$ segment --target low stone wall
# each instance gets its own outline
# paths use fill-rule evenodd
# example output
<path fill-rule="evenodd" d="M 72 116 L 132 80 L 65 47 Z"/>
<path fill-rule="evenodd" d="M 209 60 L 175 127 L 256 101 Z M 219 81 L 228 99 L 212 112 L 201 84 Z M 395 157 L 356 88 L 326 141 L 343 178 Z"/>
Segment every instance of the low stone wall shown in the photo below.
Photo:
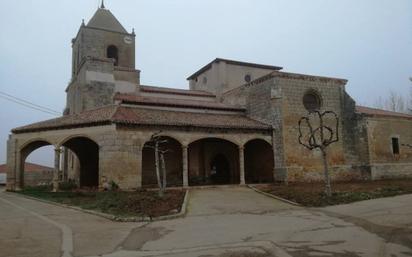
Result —
<path fill-rule="evenodd" d="M 412 178 L 412 163 L 395 163 L 389 164 L 391 163 L 387 164 L 372 164 L 371 167 L 371 176 L 372 180 L 375 180 L 389 178 Z"/>
<path fill-rule="evenodd" d="M 35 171 L 31 172 L 25 172 L 24 177 L 24 185 L 27 186 L 36 186 L 42 184 L 48 184 L 52 182 L 53 176 L 53 171 L 39 171 L 33 172 Z"/>
<path fill-rule="evenodd" d="M 337 181 L 365 180 L 371 179 L 371 174 L 370 167 L 361 165 L 357 166 L 347 165 L 337 165 L 329 167 L 330 176 L 332 180 Z M 287 172 L 288 182 L 316 182 L 324 180 L 324 172 L 323 167 L 319 167 L 316 171 L 305 171 L 303 167 L 288 167 Z"/>

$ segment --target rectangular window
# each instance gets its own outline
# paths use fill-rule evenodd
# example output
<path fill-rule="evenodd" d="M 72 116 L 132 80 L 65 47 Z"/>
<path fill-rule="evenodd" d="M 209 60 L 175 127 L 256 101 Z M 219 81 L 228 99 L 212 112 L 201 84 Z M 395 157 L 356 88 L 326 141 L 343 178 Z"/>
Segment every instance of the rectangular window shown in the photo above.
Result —
<path fill-rule="evenodd" d="M 392 140 L 392 148 L 393 154 L 399 154 L 400 149 L 399 146 L 399 138 L 397 138 L 393 137 Z"/>

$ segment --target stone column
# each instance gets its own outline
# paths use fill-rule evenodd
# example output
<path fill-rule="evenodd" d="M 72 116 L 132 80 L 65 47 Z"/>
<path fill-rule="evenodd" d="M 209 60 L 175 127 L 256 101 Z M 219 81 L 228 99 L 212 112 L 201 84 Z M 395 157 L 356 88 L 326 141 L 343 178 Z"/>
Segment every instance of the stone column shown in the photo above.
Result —
<path fill-rule="evenodd" d="M 243 146 L 239 146 L 239 162 L 240 178 L 240 185 L 245 185 L 245 176 L 244 159 L 244 148 Z"/>
<path fill-rule="evenodd" d="M 61 151 L 59 147 L 56 147 L 55 150 L 54 166 L 53 183 L 53 190 L 54 192 L 58 191 L 59 180 L 60 170 L 60 157 Z"/>
<path fill-rule="evenodd" d="M 137 166 L 137 188 L 141 188 L 142 186 L 142 180 L 143 164 L 142 160 L 143 150 L 143 146 L 139 146 L 139 148 L 137 150 L 138 168 Z"/>
<path fill-rule="evenodd" d="M 187 187 L 189 186 L 188 171 L 188 146 L 184 145 L 182 147 L 182 154 L 183 172 L 183 187 Z"/>
<path fill-rule="evenodd" d="M 22 161 L 21 155 L 21 151 L 19 149 L 16 153 L 15 160 L 15 173 L 14 177 L 15 183 L 14 189 L 18 191 L 23 189 L 24 185 L 24 164 Z"/>
<path fill-rule="evenodd" d="M 62 166 L 63 181 L 68 181 L 68 149 L 65 147 L 62 148 L 63 156 L 62 165 L 63 167 Z"/>

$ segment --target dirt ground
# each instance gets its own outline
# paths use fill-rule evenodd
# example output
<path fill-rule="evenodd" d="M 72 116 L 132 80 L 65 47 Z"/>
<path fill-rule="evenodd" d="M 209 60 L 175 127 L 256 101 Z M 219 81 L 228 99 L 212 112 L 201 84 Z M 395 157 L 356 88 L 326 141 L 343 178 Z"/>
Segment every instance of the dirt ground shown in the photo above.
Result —
<path fill-rule="evenodd" d="M 277 184 L 273 185 L 265 185 L 257 186 L 257 188 L 265 192 L 302 204 L 303 206 L 316 207 L 332 205 L 349 203 L 358 201 L 398 195 L 412 193 L 412 180 L 405 179 L 401 180 L 390 180 L 368 181 L 344 182 L 332 182 L 332 188 L 333 194 L 329 199 L 324 193 L 324 183 L 290 183 L 286 185 Z"/>
<path fill-rule="evenodd" d="M 162 198 L 158 196 L 158 191 L 148 191 L 144 190 L 136 191 L 109 191 L 105 192 L 77 190 L 66 192 L 51 192 L 42 190 L 40 189 L 33 188 L 29 189 L 25 189 L 19 193 L 34 197 L 56 202 L 69 205 L 77 206 L 86 209 L 97 210 L 102 212 L 126 217 L 131 216 L 144 216 L 155 217 L 177 213 L 180 211 L 185 195 L 185 190 L 167 190 Z"/>

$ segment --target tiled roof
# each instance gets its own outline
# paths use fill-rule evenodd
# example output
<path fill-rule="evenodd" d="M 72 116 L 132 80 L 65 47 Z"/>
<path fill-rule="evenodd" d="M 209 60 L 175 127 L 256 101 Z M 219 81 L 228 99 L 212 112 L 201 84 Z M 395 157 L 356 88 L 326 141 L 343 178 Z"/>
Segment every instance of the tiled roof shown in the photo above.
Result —
<path fill-rule="evenodd" d="M 356 111 L 359 113 L 361 113 L 374 116 L 391 117 L 404 118 L 408 119 L 412 119 L 412 115 L 407 114 L 403 113 L 396 112 L 373 108 L 361 106 L 356 106 Z"/>
<path fill-rule="evenodd" d="M 25 162 L 24 172 L 31 172 L 48 171 L 53 171 L 53 168 L 46 166 L 41 165 L 27 162 Z M 5 164 L 1 165 L 0 166 L 0 173 L 4 173 L 8 172 L 6 170 L 7 165 Z"/>
<path fill-rule="evenodd" d="M 282 67 L 269 65 L 260 64 L 240 61 L 232 60 L 220 58 L 217 58 L 207 64 L 203 67 L 187 78 L 187 80 L 195 79 L 198 76 L 211 68 L 213 63 L 224 62 L 228 64 L 231 64 L 241 66 L 256 68 L 271 70 L 279 70 L 283 69 Z"/>
<path fill-rule="evenodd" d="M 141 90 L 141 91 L 145 92 L 158 93 L 172 94 L 181 95 L 199 96 L 206 97 L 217 97 L 213 94 L 205 91 L 197 90 L 178 89 L 174 88 L 159 87 L 151 86 L 147 86 L 141 85 L 139 86 Z"/>
<path fill-rule="evenodd" d="M 265 124 L 251 119 L 241 113 L 237 114 L 218 114 L 172 111 L 123 106 L 119 105 L 114 105 L 83 112 L 81 114 L 69 115 L 54 119 L 44 121 L 13 129 L 12 133 L 21 133 L 38 131 L 62 129 L 89 126 L 95 126 L 107 124 L 113 124 L 155 126 L 173 126 L 206 128 L 227 129 L 267 130 L 271 129 L 271 126 Z"/>
<path fill-rule="evenodd" d="M 57 118 L 39 122 L 24 126 L 12 129 L 12 133 L 18 133 L 34 131 L 43 130 L 51 130 L 59 128 L 59 129 L 77 127 L 86 126 L 93 125 L 91 124 L 97 125 L 105 123 L 110 123 L 110 119 L 116 109 L 116 106 L 112 105 L 111 106 L 107 106 L 88 111 L 85 111 L 79 114 L 68 115 Z"/>
<path fill-rule="evenodd" d="M 135 104 L 140 105 L 155 106 L 178 107 L 200 109 L 220 110 L 227 111 L 239 111 L 243 112 L 245 108 L 241 108 L 217 102 L 207 101 L 194 100 L 182 99 L 178 99 L 155 97 L 146 97 L 130 94 L 123 94 L 117 93 L 113 99 L 122 101 L 124 103 Z"/>
<path fill-rule="evenodd" d="M 145 125 L 161 125 L 176 126 L 193 127 L 216 128 L 250 129 L 270 129 L 271 126 L 262 123 L 251 119 L 242 114 L 221 114 L 203 113 L 187 112 L 169 111 L 153 109 L 148 109 L 128 107 L 120 107 L 112 118 L 115 123 Z"/>

